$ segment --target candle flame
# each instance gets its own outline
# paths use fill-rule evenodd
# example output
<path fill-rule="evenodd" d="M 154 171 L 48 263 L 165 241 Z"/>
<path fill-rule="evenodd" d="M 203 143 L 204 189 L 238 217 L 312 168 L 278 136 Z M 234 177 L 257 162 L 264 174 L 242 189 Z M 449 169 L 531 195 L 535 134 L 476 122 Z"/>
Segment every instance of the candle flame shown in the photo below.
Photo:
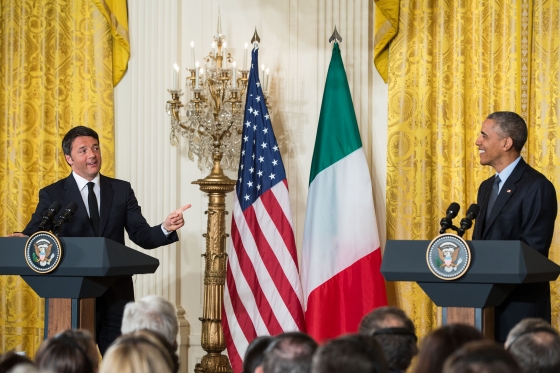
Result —
<path fill-rule="evenodd" d="M 174 68 L 178 73 L 180 69 L 178 65 L 176 64 L 178 63 L 174 63 Z"/>

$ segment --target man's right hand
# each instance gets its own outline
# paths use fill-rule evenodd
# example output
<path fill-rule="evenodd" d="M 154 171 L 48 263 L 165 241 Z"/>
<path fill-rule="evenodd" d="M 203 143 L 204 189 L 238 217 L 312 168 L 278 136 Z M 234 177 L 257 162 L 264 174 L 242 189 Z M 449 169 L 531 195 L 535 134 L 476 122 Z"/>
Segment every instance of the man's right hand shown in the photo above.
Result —
<path fill-rule="evenodd" d="M 15 232 L 6 236 L 9 237 L 29 237 L 20 232 Z"/>

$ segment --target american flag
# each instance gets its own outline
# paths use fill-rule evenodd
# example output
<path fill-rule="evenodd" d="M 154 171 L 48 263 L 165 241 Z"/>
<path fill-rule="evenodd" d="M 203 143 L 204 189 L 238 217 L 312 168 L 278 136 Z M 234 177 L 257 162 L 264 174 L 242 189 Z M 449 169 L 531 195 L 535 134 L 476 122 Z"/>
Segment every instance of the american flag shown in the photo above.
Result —
<path fill-rule="evenodd" d="M 255 337 L 263 335 L 275 335 L 285 331 L 305 330 L 302 302 L 303 298 L 299 273 L 286 176 L 278 145 L 272 127 L 258 75 L 258 45 L 252 50 L 252 62 L 249 76 L 242 139 L 242 144 L 232 219 L 231 238 L 228 245 L 227 273 L 222 321 L 228 354 L 235 373 L 242 371 L 242 359 L 248 345 Z"/>

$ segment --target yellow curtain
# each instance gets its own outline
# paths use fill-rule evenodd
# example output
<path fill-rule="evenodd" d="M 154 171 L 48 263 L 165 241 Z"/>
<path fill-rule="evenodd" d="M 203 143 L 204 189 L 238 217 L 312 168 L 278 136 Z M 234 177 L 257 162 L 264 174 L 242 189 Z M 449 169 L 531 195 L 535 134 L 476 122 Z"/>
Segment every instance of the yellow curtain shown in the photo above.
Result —
<path fill-rule="evenodd" d="M 388 79 L 389 102 L 388 116 L 387 239 L 431 239 L 438 234 L 439 220 L 452 200 L 465 208 L 475 201 L 479 183 L 493 173 L 492 168 L 480 166 L 475 142 L 483 119 L 491 112 L 501 110 L 516 111 L 526 119 L 529 127 L 529 140 L 523 155 L 529 163 L 549 177 L 555 185 L 560 186 L 560 145 L 556 141 L 558 129 L 559 87 L 560 3 L 556 1 L 518 0 L 458 0 L 446 2 L 426 0 L 400 0 L 398 32 L 389 46 Z M 421 336 L 436 327 L 437 310 L 420 288 L 410 283 L 389 283 L 390 300 L 408 313 L 418 327 Z M 560 263 L 559 240 L 560 224 L 558 219 L 550 258 Z M 553 287 L 553 318 L 557 327 L 559 287 L 557 282 Z"/>
<path fill-rule="evenodd" d="M 104 159 L 102 173 L 114 175 L 113 74 L 111 25 L 90 0 L 53 1 L 47 0 L 12 0 L 2 2 L 0 13 L 2 29 L 0 44 L 0 139 L 3 145 L 0 150 L 0 177 L 3 186 L 0 190 L 0 235 L 24 229 L 37 203 L 39 189 L 69 174 L 71 168 L 66 164 L 61 148 L 62 137 L 72 126 L 85 125 L 94 128 L 99 134 Z M 19 350 L 33 356 L 43 338 L 44 302 L 17 276 L 0 276 L 0 351 Z M 16 256 L 19 249 L 14 247 Z"/>

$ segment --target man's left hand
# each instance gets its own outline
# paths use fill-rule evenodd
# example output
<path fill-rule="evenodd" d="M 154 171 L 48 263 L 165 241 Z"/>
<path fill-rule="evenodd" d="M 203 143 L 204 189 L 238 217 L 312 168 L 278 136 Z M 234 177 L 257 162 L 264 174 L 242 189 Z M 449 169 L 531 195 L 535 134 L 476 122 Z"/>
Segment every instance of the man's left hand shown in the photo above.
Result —
<path fill-rule="evenodd" d="M 191 204 L 187 204 L 171 213 L 165 220 L 163 224 L 163 228 L 168 232 L 172 232 L 180 228 L 184 225 L 184 221 L 182 213 L 186 210 L 191 207 Z"/>

